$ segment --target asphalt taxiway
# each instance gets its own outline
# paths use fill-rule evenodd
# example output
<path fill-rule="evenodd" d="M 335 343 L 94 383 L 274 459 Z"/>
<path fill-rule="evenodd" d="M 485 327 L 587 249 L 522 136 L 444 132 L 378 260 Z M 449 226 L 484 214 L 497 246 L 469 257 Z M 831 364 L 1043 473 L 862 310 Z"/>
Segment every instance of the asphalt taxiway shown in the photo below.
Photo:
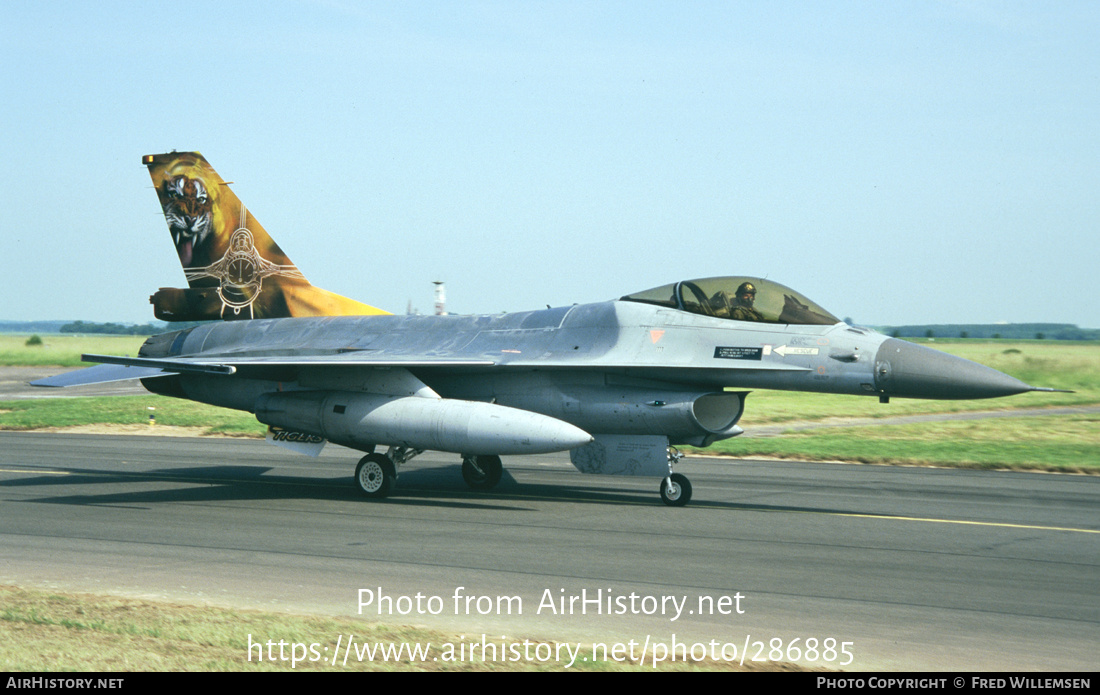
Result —
<path fill-rule="evenodd" d="M 767 658 L 772 640 L 804 647 L 810 639 L 851 643 L 848 669 L 1091 670 L 1100 636 L 1100 477 L 787 462 L 686 459 L 679 468 L 694 482 L 694 499 L 688 508 L 665 508 L 652 479 L 581 476 L 562 455 L 507 458 L 503 482 L 494 493 L 471 492 L 463 485 L 456 456 L 427 453 L 404 467 L 392 498 L 374 503 L 360 498 L 351 481 L 356 452 L 331 446 L 317 459 L 291 454 L 260 441 L 0 432 L 0 583 L 170 600 L 357 617 L 360 597 L 388 596 L 390 610 L 367 606 L 363 618 L 442 627 L 473 637 L 524 636 L 584 641 L 642 639 L 729 643 Z"/>

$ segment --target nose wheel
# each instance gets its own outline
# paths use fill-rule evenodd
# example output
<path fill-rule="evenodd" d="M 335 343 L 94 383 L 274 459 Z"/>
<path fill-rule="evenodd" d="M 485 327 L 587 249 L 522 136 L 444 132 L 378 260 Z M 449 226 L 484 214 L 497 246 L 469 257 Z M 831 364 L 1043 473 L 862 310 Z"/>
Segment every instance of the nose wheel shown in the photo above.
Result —
<path fill-rule="evenodd" d="M 667 451 L 669 475 L 662 480 L 659 491 L 662 501 L 669 506 L 679 507 L 687 505 L 692 495 L 692 487 L 687 477 L 681 474 L 672 472 L 673 466 L 685 456 L 675 446 L 669 446 Z"/>
<path fill-rule="evenodd" d="M 686 506 L 692 497 L 692 487 L 687 477 L 678 473 L 674 473 L 663 479 L 660 486 L 660 495 L 662 500 L 666 505 L 673 506 Z"/>

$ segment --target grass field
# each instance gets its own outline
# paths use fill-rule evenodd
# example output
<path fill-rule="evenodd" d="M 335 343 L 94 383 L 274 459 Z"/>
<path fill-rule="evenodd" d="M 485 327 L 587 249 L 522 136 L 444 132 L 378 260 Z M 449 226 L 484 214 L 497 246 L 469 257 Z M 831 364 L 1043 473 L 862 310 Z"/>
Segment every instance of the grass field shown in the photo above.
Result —
<path fill-rule="evenodd" d="M 105 354 L 134 356 L 146 338 L 141 336 L 115 336 L 47 335 L 40 336 L 43 345 L 35 346 L 26 345 L 30 335 L 12 334 L 0 334 L 0 365 L 9 366 L 87 366 L 80 359 L 81 354 Z"/>
<path fill-rule="evenodd" d="M 510 639 L 496 662 L 482 660 L 458 648 L 471 642 L 471 638 L 417 627 L 377 624 L 359 620 L 159 603 L 122 598 L 73 594 L 0 586 L 0 670 L 10 672 L 120 671 L 131 672 L 168 671 L 234 672 L 243 671 L 598 671 L 654 671 L 652 663 L 578 660 L 573 665 L 552 658 L 541 662 L 533 656 L 553 653 L 553 643 L 519 638 Z M 658 664 L 659 671 L 796 670 L 786 664 L 758 664 L 760 668 L 707 660 Z M 360 660 L 353 650 L 345 665 L 342 650 L 336 653 L 337 639 L 352 640 L 364 657 Z M 396 649 L 404 645 L 401 655 L 386 659 L 376 649 L 371 660 L 363 646 Z M 582 644 L 583 654 L 592 656 L 591 644 Z M 409 657 L 413 645 L 419 646 L 418 658 Z M 511 659 L 526 652 L 533 658 Z"/>
<path fill-rule="evenodd" d="M 970 421 L 814 429 L 765 438 L 736 438 L 717 443 L 704 453 L 751 457 L 755 456 L 825 460 L 1085 472 L 1100 472 L 1100 414 L 1086 413 L 1071 416 L 1061 415 Z M 1027 393 L 1000 399 L 968 401 L 934 401 L 895 399 L 885 405 L 870 397 L 758 390 L 749 395 L 742 428 L 812 422 L 824 424 L 852 419 L 997 410 L 1090 406 L 1100 405 L 1100 344 L 1093 342 L 940 340 L 928 343 L 935 348 L 991 366 L 1034 385 L 1073 389 L 1074 393 Z M 203 433 L 261 437 L 265 429 L 250 414 L 150 395 L 127 397 L 46 399 L 0 402 L 0 429 L 36 429 L 94 424 L 115 425 L 146 425 L 151 407 L 155 408 L 157 427 L 199 428 Z M 80 353 L 135 354 L 143 339 L 131 337 L 46 336 L 42 347 L 26 347 L 26 336 L 0 335 L 0 364 L 35 365 L 78 365 Z"/>
<path fill-rule="evenodd" d="M 141 396 L 121 396 L 0 401 L 0 429 L 34 430 L 92 425 L 148 425 L 150 413 L 155 415 L 155 428 L 197 428 L 207 435 L 251 436 L 262 437 L 267 429 L 252 414 L 159 395 L 149 394 Z"/>
<path fill-rule="evenodd" d="M 1080 415 L 1061 415 L 860 427 L 841 427 L 789 432 L 777 437 L 735 439 L 717 443 L 708 452 L 747 457 L 763 457 L 871 463 L 879 463 L 1100 474 L 1100 416 L 1099 412 Z"/>

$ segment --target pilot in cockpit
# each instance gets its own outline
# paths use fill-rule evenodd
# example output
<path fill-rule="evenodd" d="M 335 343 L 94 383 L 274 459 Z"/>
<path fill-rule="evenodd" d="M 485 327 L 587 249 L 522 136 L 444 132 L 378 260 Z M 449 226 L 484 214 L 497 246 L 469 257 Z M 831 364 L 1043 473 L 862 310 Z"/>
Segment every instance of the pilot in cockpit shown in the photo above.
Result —
<path fill-rule="evenodd" d="M 753 307 L 757 290 L 754 284 L 746 281 L 740 284 L 735 293 L 731 293 L 727 290 L 721 290 L 717 292 L 709 299 L 709 314 L 722 318 L 747 321 L 764 321 L 763 315 Z"/>
<path fill-rule="evenodd" d="M 729 306 L 729 318 L 736 320 L 751 321 L 764 321 L 764 316 L 753 307 L 756 294 L 756 287 L 750 282 L 743 282 L 738 287 L 734 297 Z"/>

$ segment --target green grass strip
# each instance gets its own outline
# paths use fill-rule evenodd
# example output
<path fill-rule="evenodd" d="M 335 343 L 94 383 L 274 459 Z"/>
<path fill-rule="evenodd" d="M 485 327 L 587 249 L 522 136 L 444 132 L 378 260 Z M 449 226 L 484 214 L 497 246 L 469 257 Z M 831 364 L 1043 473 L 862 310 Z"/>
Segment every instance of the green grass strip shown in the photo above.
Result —
<path fill-rule="evenodd" d="M 495 660 L 480 658 L 480 652 L 460 652 L 459 645 L 480 642 L 480 633 L 460 635 L 410 626 L 374 623 L 361 620 L 158 603 L 122 598 L 82 595 L 0 586 L 0 671 L 58 672 L 71 671 L 201 671 L 205 672 L 278 671 L 654 671 L 650 663 L 578 660 L 570 667 L 556 660 L 512 659 L 514 653 L 524 654 L 524 637 L 507 637 Z M 706 661 L 659 664 L 660 671 L 801 670 L 788 664 L 759 664 L 740 669 L 736 663 Z M 349 637 L 366 657 L 364 646 L 406 647 L 396 658 L 383 659 L 379 650 L 373 658 L 357 658 L 354 650 L 345 664 L 339 644 L 347 645 Z M 409 658 L 409 646 L 415 644 L 427 648 L 427 658 Z M 532 645 L 542 645 L 542 654 L 553 654 L 553 643 L 542 640 L 526 640 Z M 591 643 L 581 642 L 581 654 L 592 657 Z M 500 644 L 499 634 L 491 633 L 488 640 Z M 249 643 L 263 643 L 262 659 L 259 650 Z M 455 658 L 446 658 L 448 643 Z"/>
<path fill-rule="evenodd" d="M 856 427 L 835 427 L 785 433 L 781 436 L 765 438 L 736 438 L 717 443 L 706 451 L 743 457 L 763 456 L 767 457 L 980 468 L 1003 468 L 1100 474 L 1100 414 L 1048 416 Z"/>
<path fill-rule="evenodd" d="M 75 398 L 52 398 L 0 401 L 0 429 L 26 430 L 99 424 L 118 425 L 137 425 L 148 424 L 150 414 L 155 415 L 157 426 L 202 428 L 206 433 L 249 436 L 263 436 L 266 428 L 250 413 L 232 410 L 184 400 L 150 394 L 148 395 Z"/>

